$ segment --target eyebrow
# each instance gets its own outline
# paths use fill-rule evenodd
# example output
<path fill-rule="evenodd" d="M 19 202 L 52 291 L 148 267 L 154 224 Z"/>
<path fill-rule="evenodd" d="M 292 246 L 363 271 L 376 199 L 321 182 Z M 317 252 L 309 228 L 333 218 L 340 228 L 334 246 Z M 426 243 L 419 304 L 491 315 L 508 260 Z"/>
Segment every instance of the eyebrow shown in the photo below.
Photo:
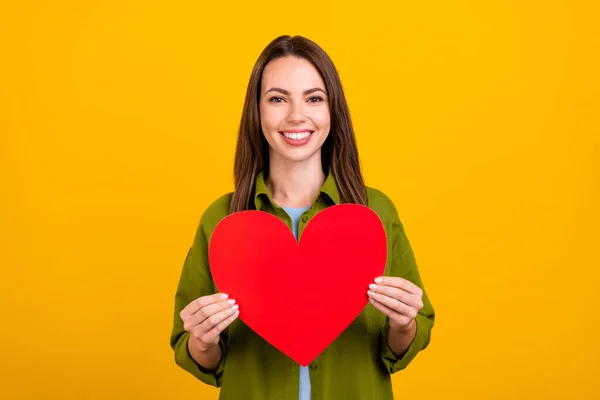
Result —
<path fill-rule="evenodd" d="M 266 91 L 265 94 L 271 91 L 276 91 L 287 95 L 291 94 L 286 90 L 281 88 L 275 87 L 273 87 Z M 308 89 L 303 92 L 304 95 L 307 95 L 317 91 L 321 91 L 325 94 L 327 93 L 322 89 L 318 87 L 313 87 L 315 88 Z"/>

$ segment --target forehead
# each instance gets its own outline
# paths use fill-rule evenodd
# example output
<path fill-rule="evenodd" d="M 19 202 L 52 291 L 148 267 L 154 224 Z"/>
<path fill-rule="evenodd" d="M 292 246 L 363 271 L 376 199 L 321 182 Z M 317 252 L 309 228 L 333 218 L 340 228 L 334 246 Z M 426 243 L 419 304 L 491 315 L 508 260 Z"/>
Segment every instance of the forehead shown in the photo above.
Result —
<path fill-rule="evenodd" d="M 325 89 L 325 85 L 323 80 L 317 69 L 308 61 L 302 58 L 291 56 L 287 56 L 273 60 L 266 65 L 263 72 L 262 81 L 262 90 L 266 90 L 271 87 L 276 87 L 292 91 L 297 90 L 303 90 L 315 87 L 320 87 Z"/>

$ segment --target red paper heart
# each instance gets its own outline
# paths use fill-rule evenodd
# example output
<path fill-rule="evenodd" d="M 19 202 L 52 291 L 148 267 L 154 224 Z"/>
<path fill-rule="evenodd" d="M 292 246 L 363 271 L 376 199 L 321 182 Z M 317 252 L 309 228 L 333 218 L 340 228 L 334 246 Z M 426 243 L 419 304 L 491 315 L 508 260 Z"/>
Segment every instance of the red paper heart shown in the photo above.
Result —
<path fill-rule="evenodd" d="M 292 232 L 281 220 L 269 213 L 253 210 L 232 213 L 217 224 L 210 241 L 209 260 L 214 281 L 220 292 L 228 293 L 240 307 L 240 319 L 273 346 L 303 366 L 308 365 L 347 328 L 366 306 L 368 285 L 378 276 L 383 274 L 387 256 L 387 248 L 385 230 L 377 214 L 364 205 L 342 204 L 329 207 L 315 215 L 305 228 L 297 244 Z"/>

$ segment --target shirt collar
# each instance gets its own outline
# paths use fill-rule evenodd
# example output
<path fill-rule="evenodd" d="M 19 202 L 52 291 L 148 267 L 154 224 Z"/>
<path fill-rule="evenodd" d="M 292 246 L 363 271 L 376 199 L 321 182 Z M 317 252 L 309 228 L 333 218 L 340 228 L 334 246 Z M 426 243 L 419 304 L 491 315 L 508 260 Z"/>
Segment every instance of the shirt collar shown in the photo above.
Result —
<path fill-rule="evenodd" d="M 261 210 L 265 199 L 269 202 L 273 203 L 270 192 L 269 191 L 264 180 L 264 175 L 263 171 L 260 171 L 255 180 L 254 203 L 256 210 Z M 320 195 L 326 195 L 335 205 L 340 204 L 340 194 L 334 177 L 330 170 L 325 181 L 321 187 L 320 191 Z"/>

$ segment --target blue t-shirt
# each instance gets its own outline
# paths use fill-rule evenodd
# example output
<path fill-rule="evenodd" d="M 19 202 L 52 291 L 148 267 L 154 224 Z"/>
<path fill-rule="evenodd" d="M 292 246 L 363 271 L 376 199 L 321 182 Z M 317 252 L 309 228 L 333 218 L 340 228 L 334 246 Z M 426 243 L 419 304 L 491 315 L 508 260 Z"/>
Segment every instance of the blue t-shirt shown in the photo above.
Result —
<path fill-rule="evenodd" d="M 310 380 L 309 371 L 307 367 L 299 366 L 300 374 L 300 385 L 299 400 L 310 400 Z M 290 217 L 292 221 L 293 233 L 298 241 L 298 223 L 301 216 L 303 212 L 309 209 L 311 207 L 294 208 L 286 207 L 282 207 Z"/>

